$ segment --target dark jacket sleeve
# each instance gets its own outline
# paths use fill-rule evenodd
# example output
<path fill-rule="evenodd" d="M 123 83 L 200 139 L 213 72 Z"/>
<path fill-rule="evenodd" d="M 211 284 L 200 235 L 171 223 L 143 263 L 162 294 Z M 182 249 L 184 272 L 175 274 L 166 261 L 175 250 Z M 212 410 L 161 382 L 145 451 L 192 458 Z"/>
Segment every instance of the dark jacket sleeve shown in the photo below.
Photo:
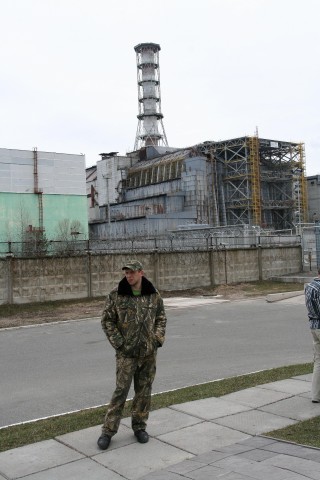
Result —
<path fill-rule="evenodd" d="M 158 343 L 158 346 L 162 346 L 165 340 L 166 325 L 167 321 L 163 300 L 159 294 L 158 301 L 157 310 L 155 322 L 155 337 Z"/>
<path fill-rule="evenodd" d="M 111 292 L 107 297 L 104 309 L 102 315 L 101 322 L 102 328 L 106 335 L 111 345 L 116 349 L 120 348 L 124 342 L 124 339 L 122 335 L 117 326 L 118 315 L 116 308 L 115 299 L 116 293 Z"/>

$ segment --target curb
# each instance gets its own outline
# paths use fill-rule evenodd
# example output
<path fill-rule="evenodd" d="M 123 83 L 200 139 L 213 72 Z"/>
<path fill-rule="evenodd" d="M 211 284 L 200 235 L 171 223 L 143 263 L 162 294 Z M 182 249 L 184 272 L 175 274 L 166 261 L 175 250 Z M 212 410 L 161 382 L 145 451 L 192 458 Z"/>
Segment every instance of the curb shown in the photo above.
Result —
<path fill-rule="evenodd" d="M 273 302 L 279 301 L 285 299 L 294 297 L 304 295 L 304 291 L 302 290 L 303 291 L 299 290 L 301 291 L 285 292 L 280 293 L 268 294 L 266 297 L 266 301 L 270 303 Z"/>

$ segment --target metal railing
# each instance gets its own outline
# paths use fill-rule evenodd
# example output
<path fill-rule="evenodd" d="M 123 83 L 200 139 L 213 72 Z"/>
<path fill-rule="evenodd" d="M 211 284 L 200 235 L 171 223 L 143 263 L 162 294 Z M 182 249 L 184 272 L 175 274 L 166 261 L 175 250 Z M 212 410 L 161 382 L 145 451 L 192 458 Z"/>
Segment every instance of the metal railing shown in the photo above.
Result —
<path fill-rule="evenodd" d="M 44 244 L 33 242 L 0 242 L 0 257 L 32 257 L 55 256 L 71 256 L 87 254 L 98 254 L 161 251 L 175 251 L 218 250 L 239 248 L 252 248 L 260 246 L 266 247 L 277 246 L 292 246 L 301 244 L 301 238 L 299 235 L 287 234 L 263 234 L 253 231 L 243 233 L 231 234 L 227 230 L 224 232 L 187 232 L 187 231 L 172 233 L 166 236 L 150 238 L 91 240 L 49 241 Z"/>

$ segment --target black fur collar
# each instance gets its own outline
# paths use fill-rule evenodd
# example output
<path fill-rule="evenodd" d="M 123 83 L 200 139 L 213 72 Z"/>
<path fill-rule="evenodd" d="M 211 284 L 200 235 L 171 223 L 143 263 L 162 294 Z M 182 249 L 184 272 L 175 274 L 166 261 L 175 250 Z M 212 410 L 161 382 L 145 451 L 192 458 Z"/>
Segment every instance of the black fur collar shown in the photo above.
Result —
<path fill-rule="evenodd" d="M 156 291 L 156 290 L 152 283 L 145 277 L 143 275 L 142 279 L 141 290 L 141 295 L 150 295 L 157 292 Z M 132 290 L 126 278 L 125 277 L 119 282 L 118 289 L 118 295 L 127 296 L 133 296 Z"/>

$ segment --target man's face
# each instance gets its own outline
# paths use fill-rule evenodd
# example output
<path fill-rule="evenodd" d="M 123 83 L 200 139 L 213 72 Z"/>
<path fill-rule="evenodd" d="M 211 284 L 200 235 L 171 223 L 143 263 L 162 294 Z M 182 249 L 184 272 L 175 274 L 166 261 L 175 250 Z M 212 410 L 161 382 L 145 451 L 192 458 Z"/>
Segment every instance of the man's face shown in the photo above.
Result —
<path fill-rule="evenodd" d="M 141 279 L 143 275 L 143 273 L 141 270 L 135 271 L 129 269 L 125 269 L 124 272 L 126 278 L 129 284 L 132 288 L 140 289 L 141 285 Z"/>

